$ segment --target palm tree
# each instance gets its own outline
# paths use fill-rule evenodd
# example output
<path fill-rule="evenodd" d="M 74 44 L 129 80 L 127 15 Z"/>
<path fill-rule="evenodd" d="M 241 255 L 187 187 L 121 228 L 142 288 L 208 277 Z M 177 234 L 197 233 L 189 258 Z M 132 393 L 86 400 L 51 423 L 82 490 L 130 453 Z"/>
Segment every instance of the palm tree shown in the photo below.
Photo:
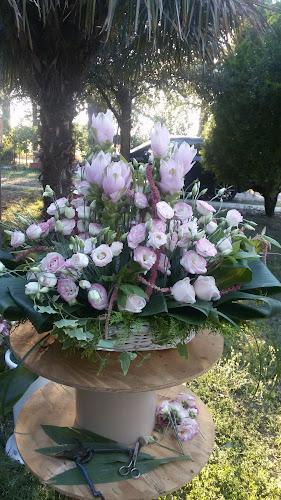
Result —
<path fill-rule="evenodd" d="M 246 18 L 258 27 L 263 22 L 254 0 L 6 0 L 2 0 L 0 7 L 0 24 L 1 28 L 0 53 L 4 81 L 20 86 L 40 107 L 42 164 L 43 168 L 43 185 L 50 184 L 58 196 L 67 192 L 70 185 L 74 151 L 73 144 L 72 124 L 75 113 L 76 99 L 82 91 L 88 69 L 92 59 L 104 45 L 114 31 L 119 29 L 129 37 L 136 33 L 141 34 L 141 40 L 151 41 L 157 46 L 163 45 L 172 47 L 176 58 L 180 56 L 180 47 L 186 47 L 190 56 L 196 55 L 205 60 L 216 55 L 222 43 L 226 42 L 230 32 Z M 140 42 L 139 51 L 143 48 Z"/>

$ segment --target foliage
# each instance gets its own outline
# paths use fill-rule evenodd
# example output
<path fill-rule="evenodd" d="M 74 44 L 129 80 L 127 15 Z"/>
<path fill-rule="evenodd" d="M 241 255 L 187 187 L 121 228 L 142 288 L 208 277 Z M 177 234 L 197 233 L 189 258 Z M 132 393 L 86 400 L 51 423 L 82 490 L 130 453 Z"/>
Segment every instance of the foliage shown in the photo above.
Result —
<path fill-rule="evenodd" d="M 281 148 L 279 139 L 281 131 L 279 111 L 281 104 L 281 42 L 281 17 L 276 14 L 271 21 L 271 25 L 261 38 L 249 27 L 245 28 L 237 39 L 232 53 L 227 56 L 223 64 L 217 67 L 213 77 L 206 81 L 206 86 L 203 85 L 203 95 L 208 90 L 213 101 L 211 105 L 213 116 L 211 125 L 206 128 L 205 164 L 207 168 L 212 169 L 221 180 L 238 186 L 241 191 L 250 188 L 260 192 L 265 198 L 265 209 L 268 216 L 273 216 L 278 194 L 281 190 Z"/>
<path fill-rule="evenodd" d="M 89 153 L 88 128 L 84 126 L 79 124 L 75 123 L 73 129 L 73 134 L 75 146 L 76 154 L 79 159 L 81 159 L 84 157 L 88 157 Z"/>

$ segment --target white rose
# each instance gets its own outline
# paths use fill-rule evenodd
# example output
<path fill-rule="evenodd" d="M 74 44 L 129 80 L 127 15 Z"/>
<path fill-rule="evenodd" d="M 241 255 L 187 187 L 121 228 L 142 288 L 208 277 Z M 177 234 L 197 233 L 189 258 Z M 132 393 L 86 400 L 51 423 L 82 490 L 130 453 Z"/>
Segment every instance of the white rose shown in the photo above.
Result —
<path fill-rule="evenodd" d="M 188 304 L 192 304 L 196 302 L 195 295 L 194 287 L 190 284 L 190 279 L 187 277 L 181 280 L 180 280 L 174 284 L 171 288 L 171 293 L 175 299 L 176 301 L 183 302 Z"/>
<path fill-rule="evenodd" d="M 205 230 L 207 234 L 212 234 L 217 230 L 218 224 L 214 221 L 209 222 L 206 226 L 205 229 Z"/>
<path fill-rule="evenodd" d="M 204 301 L 218 300 L 220 297 L 220 292 L 217 287 L 215 281 L 214 277 L 210 276 L 199 276 L 194 283 L 194 287 L 196 295 L 198 298 Z"/>
<path fill-rule="evenodd" d="M 139 296 L 135 294 L 131 294 L 129 295 L 128 295 L 124 309 L 125 310 L 129 312 L 136 313 L 140 313 L 142 310 L 146 305 L 146 300 L 142 297 Z"/>
<path fill-rule="evenodd" d="M 226 255 L 232 252 L 232 247 L 231 238 L 227 237 L 223 237 L 225 238 L 220 239 L 217 244 L 217 247 L 220 252 L 225 255 Z"/>
<path fill-rule="evenodd" d="M 52 288 L 56 286 L 57 282 L 57 278 L 56 278 L 55 274 L 51 273 L 43 273 L 38 276 L 38 283 L 44 287 Z"/>
<path fill-rule="evenodd" d="M 30 282 L 25 285 L 25 294 L 28 295 L 36 295 L 40 290 L 40 284 L 37 282 Z"/>
<path fill-rule="evenodd" d="M 158 231 L 152 232 L 150 232 L 148 236 L 147 246 L 150 246 L 155 249 L 159 249 L 159 248 L 167 243 L 167 236 L 165 233 Z"/>
<path fill-rule="evenodd" d="M 37 240 L 41 237 L 42 233 L 42 231 L 41 227 L 37 224 L 31 224 L 26 230 L 26 236 L 31 240 Z"/>
<path fill-rule="evenodd" d="M 22 246 L 25 242 L 25 234 L 21 231 L 17 231 L 16 229 L 11 235 L 11 240 L 10 242 L 11 246 L 15 247 Z"/>
<path fill-rule="evenodd" d="M 229 226 L 232 227 L 236 227 L 243 221 L 243 217 L 241 213 L 237 210 L 236 209 L 232 209 L 228 211 L 226 215 L 226 220 Z"/>
<path fill-rule="evenodd" d="M 123 243 L 119 241 L 116 241 L 111 244 L 110 248 L 113 256 L 119 256 L 121 253 L 123 249 Z"/>
<path fill-rule="evenodd" d="M 66 261 L 67 267 L 72 267 L 75 269 L 79 270 L 88 266 L 89 260 L 88 256 L 86 254 L 78 252 L 78 253 L 73 254 L 71 258 Z"/>

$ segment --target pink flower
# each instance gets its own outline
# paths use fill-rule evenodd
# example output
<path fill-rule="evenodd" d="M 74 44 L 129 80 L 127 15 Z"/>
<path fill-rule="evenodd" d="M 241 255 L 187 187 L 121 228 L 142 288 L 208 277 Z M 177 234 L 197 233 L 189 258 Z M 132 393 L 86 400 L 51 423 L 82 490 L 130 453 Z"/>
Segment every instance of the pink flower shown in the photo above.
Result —
<path fill-rule="evenodd" d="M 185 221 L 191 218 L 193 214 L 192 207 L 187 203 L 182 201 L 178 201 L 174 206 L 174 211 L 176 218 L 180 219 L 181 221 Z"/>
<path fill-rule="evenodd" d="M 194 145 L 191 146 L 187 143 L 185 142 L 184 141 L 174 153 L 173 158 L 176 162 L 182 165 L 184 170 L 184 175 L 186 175 L 191 169 L 193 165 L 193 160 L 197 152 L 197 151 L 194 147 Z"/>
<path fill-rule="evenodd" d="M 26 230 L 26 236 L 31 240 L 39 240 L 42 234 L 42 230 L 39 224 L 31 224 Z"/>
<path fill-rule="evenodd" d="M 139 209 L 144 209 L 144 208 L 148 207 L 148 203 L 147 198 L 145 194 L 140 192 L 136 192 L 134 195 L 134 202 L 135 206 Z"/>
<path fill-rule="evenodd" d="M 142 310 L 146 305 L 146 300 L 142 297 L 139 296 L 135 294 L 129 294 L 127 297 L 125 306 L 122 308 L 119 307 L 119 309 L 127 311 L 133 313 L 140 313 Z"/>
<path fill-rule="evenodd" d="M 175 299 L 177 301 L 189 304 L 192 304 L 196 302 L 195 296 L 195 292 L 194 288 L 190 283 L 190 279 L 187 277 L 181 280 L 180 280 L 174 284 L 171 288 L 171 293 Z"/>
<path fill-rule="evenodd" d="M 106 309 L 108 305 L 108 295 L 106 290 L 104 286 L 98 283 L 93 283 L 95 284 L 92 284 L 90 289 L 88 293 L 88 298 L 89 302 L 94 309 L 101 310 Z"/>
<path fill-rule="evenodd" d="M 158 219 L 152 219 L 151 222 L 151 231 L 155 231 L 164 232 L 165 234 L 166 229 L 166 225 L 165 221 Z"/>
<path fill-rule="evenodd" d="M 111 262 L 112 262 L 113 256 L 112 252 L 109 246 L 105 244 L 101 244 L 92 251 L 91 256 L 92 259 L 94 263 L 97 267 L 103 267 L 107 265 Z"/>
<path fill-rule="evenodd" d="M 122 161 L 117 162 L 113 162 L 106 168 L 105 173 L 103 180 L 102 186 L 105 194 L 109 196 L 114 202 L 118 201 L 122 195 L 128 190 L 132 181 L 132 177 L 131 172 L 129 165 Z"/>
<path fill-rule="evenodd" d="M 97 223 L 90 223 L 89 226 L 88 230 L 91 235 L 94 236 L 98 235 L 102 230 L 103 229 L 101 225 Z"/>
<path fill-rule="evenodd" d="M 87 163 L 85 167 L 85 176 L 88 182 L 96 184 L 100 187 L 102 187 L 102 182 L 106 167 L 110 164 L 111 160 L 111 155 L 108 153 L 105 154 L 102 150 L 98 154 L 94 155 L 91 164 Z"/>
<path fill-rule="evenodd" d="M 159 248 L 167 243 L 167 236 L 165 233 L 157 231 L 154 231 L 150 232 L 148 237 L 147 246 L 149 246 L 155 249 L 159 249 Z"/>
<path fill-rule="evenodd" d="M 66 205 L 68 202 L 67 198 L 63 197 L 56 200 L 56 201 L 50 204 L 47 210 L 47 213 L 52 216 L 56 214 L 57 212 L 61 212 L 59 213 L 62 214 L 64 213 L 64 209 Z"/>
<path fill-rule="evenodd" d="M 226 215 L 226 220 L 229 226 L 232 227 L 236 227 L 243 221 L 243 217 L 241 213 L 237 210 L 236 209 L 232 209 L 228 211 Z"/>
<path fill-rule="evenodd" d="M 143 222 L 132 227 L 129 232 L 127 236 L 127 240 L 129 248 L 133 249 L 137 248 L 137 246 L 145 240 L 146 236 L 146 226 Z"/>
<path fill-rule="evenodd" d="M 185 409 L 190 408 L 195 408 L 197 409 L 196 405 L 196 401 L 194 397 L 194 396 L 191 395 L 183 392 L 184 393 L 179 393 L 176 398 L 177 401 L 180 402 Z"/>
<path fill-rule="evenodd" d="M 79 288 L 71 278 L 60 278 L 58 281 L 57 286 L 57 290 L 59 294 L 63 299 L 64 300 L 70 304 L 74 303 L 79 291 Z"/>
<path fill-rule="evenodd" d="M 11 246 L 15 247 L 16 248 L 23 245 L 25 242 L 25 234 L 21 231 L 17 231 L 17 230 L 13 232 L 11 236 L 11 240 L 10 242 Z"/>
<path fill-rule="evenodd" d="M 71 204 L 73 207 L 78 208 L 80 206 L 85 204 L 85 202 L 84 198 L 80 197 L 79 197 L 72 199 Z"/>
<path fill-rule="evenodd" d="M 178 244 L 178 236 L 176 232 L 173 232 L 167 235 L 167 239 L 166 248 L 170 250 L 172 252 L 174 251 Z"/>
<path fill-rule="evenodd" d="M 188 273 L 195 274 L 203 274 L 207 272 L 207 263 L 205 259 L 194 251 L 192 250 L 191 250 L 186 252 L 183 256 L 180 261 L 180 263 Z"/>
<path fill-rule="evenodd" d="M 160 123 L 156 123 L 151 133 L 151 148 L 153 152 L 155 157 L 159 157 L 161 158 L 166 156 L 168 151 L 170 139 L 170 136 L 168 131 L 166 127 L 161 125 Z"/>
<path fill-rule="evenodd" d="M 54 273 L 54 274 L 63 269 L 65 263 L 65 259 L 64 258 L 60 253 L 54 252 L 50 252 L 41 260 L 40 267 L 42 270 L 50 273 Z"/>
<path fill-rule="evenodd" d="M 169 219 L 173 218 L 174 214 L 174 211 L 170 205 L 164 201 L 159 201 L 161 202 L 156 203 L 156 209 L 158 217 L 162 220 L 165 221 L 168 219 Z"/>
<path fill-rule="evenodd" d="M 220 298 L 220 293 L 217 287 L 216 286 L 214 277 L 210 276 L 199 276 L 194 283 L 194 287 L 196 295 L 199 299 L 206 301 L 217 300 Z"/>
<path fill-rule="evenodd" d="M 170 275 L 171 274 L 170 267 L 171 269 L 171 264 L 167 256 L 163 253 L 161 253 L 158 265 L 158 270 L 164 274 Z"/>
<path fill-rule="evenodd" d="M 207 240 L 206 238 L 202 238 L 195 242 L 195 244 L 196 250 L 198 254 L 204 257 L 214 257 L 217 253 L 217 251 L 215 245 Z"/>
<path fill-rule="evenodd" d="M 192 418 L 187 417 L 182 420 L 182 423 L 178 426 L 178 430 L 179 436 L 182 441 L 186 441 L 191 440 L 194 436 L 198 434 L 199 430 L 199 426 L 197 421 L 193 418 Z"/>
<path fill-rule="evenodd" d="M 76 181 L 75 184 L 75 192 L 76 194 L 86 196 L 88 193 L 90 186 L 89 182 L 85 180 L 81 181 Z"/>
<path fill-rule="evenodd" d="M 179 192 L 183 189 L 184 183 L 184 178 L 183 167 L 172 159 L 167 160 L 169 161 L 161 161 L 160 168 L 160 181 L 159 186 L 162 192 L 166 193 L 170 193 L 172 195 Z"/>
<path fill-rule="evenodd" d="M 138 262 L 142 268 L 146 270 L 150 270 L 156 261 L 156 255 L 154 251 L 144 246 L 138 246 L 134 251 L 134 261 Z"/>
<path fill-rule="evenodd" d="M 38 224 L 42 232 L 41 235 L 43 237 L 47 236 L 49 234 L 51 225 L 49 222 L 50 221 L 44 221 L 46 222 L 42 222 Z"/>
<path fill-rule="evenodd" d="M 208 214 L 213 213 L 216 211 L 214 207 L 208 203 L 202 200 L 197 200 L 196 203 L 196 207 L 199 214 L 204 216 L 206 215 L 210 215 Z"/>
<path fill-rule="evenodd" d="M 62 234 L 65 235 L 71 235 L 74 229 L 76 224 L 75 220 L 71 219 L 63 219 L 60 221 L 62 225 Z"/>
<path fill-rule="evenodd" d="M 96 117 L 93 113 L 92 120 L 92 125 L 94 132 L 94 137 L 96 142 L 101 145 L 107 143 L 112 144 L 115 131 L 115 125 L 114 121 L 113 114 L 109 109 L 106 113 L 98 113 Z"/>

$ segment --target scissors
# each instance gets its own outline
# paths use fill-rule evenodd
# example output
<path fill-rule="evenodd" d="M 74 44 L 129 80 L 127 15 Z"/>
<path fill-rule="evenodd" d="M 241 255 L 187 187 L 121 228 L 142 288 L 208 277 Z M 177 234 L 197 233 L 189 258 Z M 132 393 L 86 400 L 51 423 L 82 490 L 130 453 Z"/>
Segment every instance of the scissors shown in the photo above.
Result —
<path fill-rule="evenodd" d="M 136 464 L 138 456 L 140 449 L 140 441 L 138 440 L 135 445 L 133 452 L 133 453 L 130 458 L 130 462 L 126 465 L 120 467 L 119 470 L 119 474 L 122 476 L 126 476 L 130 474 L 133 479 L 137 479 L 139 478 L 141 474 L 139 470 L 136 466 Z"/>

